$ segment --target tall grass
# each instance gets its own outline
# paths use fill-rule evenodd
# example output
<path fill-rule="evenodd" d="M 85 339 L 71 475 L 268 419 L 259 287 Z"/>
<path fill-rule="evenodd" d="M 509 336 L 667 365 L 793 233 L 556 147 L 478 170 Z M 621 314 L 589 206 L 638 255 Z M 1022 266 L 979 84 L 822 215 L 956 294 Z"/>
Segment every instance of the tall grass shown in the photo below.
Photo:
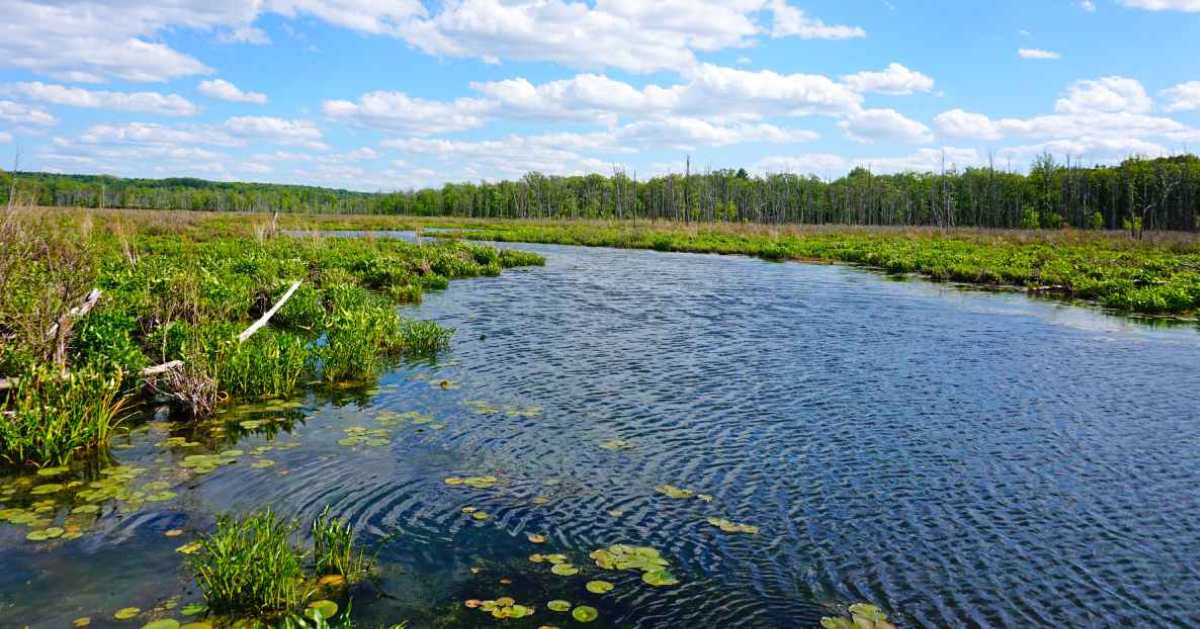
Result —
<path fill-rule="evenodd" d="M 296 527 L 268 509 L 244 517 L 222 516 L 218 518 L 216 531 L 203 539 L 201 549 L 187 559 L 195 579 L 210 610 L 217 614 L 235 614 L 270 615 L 297 608 L 304 602 L 309 593 L 305 581 L 303 554 L 291 544 L 290 538 Z"/>
<path fill-rule="evenodd" d="M 373 562 L 363 552 L 355 548 L 355 536 L 350 523 L 343 519 L 333 517 L 331 508 L 326 507 L 312 524 L 312 532 L 314 547 L 314 564 L 317 575 L 339 575 L 344 577 L 348 583 L 359 582 L 369 574 Z"/>
<path fill-rule="evenodd" d="M 0 415 L 0 459 L 11 464 L 22 465 L 57 465 L 66 463 L 76 450 L 103 446 L 122 418 L 125 401 L 120 395 L 122 376 L 120 371 L 104 373 L 89 367 L 64 374 L 56 368 L 42 365 L 31 367 L 19 375 L 15 385 L 8 395 L 6 415 Z"/>

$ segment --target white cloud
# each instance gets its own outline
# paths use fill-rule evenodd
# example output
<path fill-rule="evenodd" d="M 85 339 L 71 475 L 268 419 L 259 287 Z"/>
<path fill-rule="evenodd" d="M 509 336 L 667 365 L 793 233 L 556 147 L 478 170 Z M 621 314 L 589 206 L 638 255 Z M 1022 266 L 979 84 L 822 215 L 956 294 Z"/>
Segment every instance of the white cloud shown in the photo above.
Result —
<path fill-rule="evenodd" d="M 303 14 L 312 16 L 334 25 L 371 34 L 396 34 L 405 30 L 412 20 L 426 15 L 426 11 L 420 0 L 265 0 L 264 9 L 289 17 L 293 17 Z"/>
<path fill-rule="evenodd" d="M 24 127 L 46 127 L 55 125 L 58 121 L 46 111 L 8 100 L 0 100 L 0 120 L 7 122 L 15 126 Z"/>
<path fill-rule="evenodd" d="M 772 37 L 781 37 L 794 36 L 806 39 L 848 39 L 865 37 L 866 33 L 862 28 L 840 25 L 826 25 L 822 20 L 810 17 L 802 10 L 789 6 L 785 0 L 773 0 L 771 6 L 774 16 L 774 23 L 771 33 Z"/>
<path fill-rule="evenodd" d="M 1200 0 L 1120 0 L 1122 4 L 1129 7 L 1149 10 L 1154 11 L 1169 11 L 1200 12 Z"/>
<path fill-rule="evenodd" d="M 241 26 L 218 34 L 218 41 L 223 43 L 240 44 L 265 45 L 271 43 L 270 37 L 266 32 L 259 28 L 251 26 Z"/>
<path fill-rule="evenodd" d="M 984 114 L 968 112 L 961 109 L 955 109 L 939 114 L 934 118 L 934 122 L 939 131 L 948 137 L 984 140 L 997 140 L 1003 138 L 1003 131 Z"/>
<path fill-rule="evenodd" d="M 478 99 L 461 98 L 450 102 L 436 101 L 413 97 L 401 92 L 376 91 L 362 95 L 357 102 L 342 100 L 331 100 L 323 102 L 322 111 L 331 118 L 373 128 L 423 135 L 465 130 L 483 125 L 488 108 L 487 103 Z"/>
<path fill-rule="evenodd" d="M 59 105 L 76 107 L 156 114 L 172 116 L 190 116 L 196 114 L 198 110 L 196 106 L 185 98 L 177 94 L 164 94 L 156 92 L 129 92 L 95 91 L 74 87 L 36 82 L 24 82 L 8 86 L 5 91 L 17 94 L 29 99 Z"/>
<path fill-rule="evenodd" d="M 235 85 L 223 79 L 203 80 L 198 86 L 198 90 L 203 94 L 212 98 L 233 102 L 257 104 L 266 104 L 268 100 L 267 96 L 262 93 L 242 90 Z"/>
<path fill-rule="evenodd" d="M 1093 80 L 1078 81 L 1070 86 L 1065 97 L 1056 101 L 1055 111 L 1060 113 L 1077 114 L 1098 112 L 1103 113 L 1121 112 L 1136 113 L 1148 113 L 1152 108 L 1153 102 L 1139 82 L 1131 78 L 1116 76 L 1112 76 Z"/>
<path fill-rule="evenodd" d="M 841 174 L 848 170 L 848 161 L 840 155 L 825 153 L 815 153 L 790 156 L 772 156 L 763 158 L 753 165 L 752 170 L 758 173 L 765 174 L 787 173 L 808 175 L 812 174 L 830 177 Z"/>
<path fill-rule="evenodd" d="M 223 127 L 235 137 L 263 140 L 282 145 L 301 146 L 314 149 L 323 149 L 327 148 L 322 139 L 322 133 L 312 122 L 304 120 L 291 120 L 265 116 L 241 116 L 228 119 Z"/>
<path fill-rule="evenodd" d="M 13 141 L 13 137 L 9 132 L 0 131 L 0 143 L 9 143 Z"/>
<path fill-rule="evenodd" d="M 0 0 L 0 13 L 5 17 L 0 23 L 0 65 L 21 68 L 69 80 L 99 81 L 107 77 L 116 77 L 132 81 L 163 81 L 182 76 L 207 73 L 210 68 L 194 58 L 148 38 L 167 25 L 207 28 L 220 23 L 252 19 L 254 12 L 253 6 L 233 0 L 214 0 L 207 2 L 140 3 L 129 0 L 116 0 L 110 3 L 65 0 L 53 3 L 35 2 L 27 0 Z"/>
<path fill-rule="evenodd" d="M 480 141 L 462 141 L 439 139 L 410 138 L 385 141 L 382 146 L 408 154 L 429 157 L 461 170 L 455 173 L 443 173 L 440 179 L 485 179 L 518 178 L 531 171 L 557 175 L 580 174 L 606 171 L 612 163 L 582 155 L 579 151 L 608 143 L 611 138 L 557 133 L 531 136 L 511 135 L 501 139 Z"/>
<path fill-rule="evenodd" d="M 630 143 L 660 147 L 688 149 L 698 146 L 716 147 L 751 142 L 774 143 L 799 143 L 815 141 L 819 136 L 813 131 L 797 129 L 786 129 L 763 123 L 741 123 L 723 125 L 697 118 L 672 117 L 661 119 L 636 122 L 616 130 L 615 137 L 622 145 Z"/>
<path fill-rule="evenodd" d="M 1030 48 L 1020 48 L 1018 51 L 1018 56 L 1023 59 L 1046 60 L 1056 60 L 1061 58 L 1061 54 L 1057 52 L 1042 49 Z"/>
<path fill-rule="evenodd" d="M 893 109 L 865 109 L 851 114 L 838 123 L 850 138 L 860 142 L 869 143 L 879 140 L 909 143 L 922 143 L 932 141 L 933 135 L 926 125 L 908 118 Z"/>
<path fill-rule="evenodd" d="M 238 146 L 244 143 L 240 139 L 235 138 L 221 128 L 201 125 L 176 127 L 153 123 L 134 122 L 123 124 L 100 124 L 91 126 L 80 135 L 78 141 L 83 144 L 94 145 L 177 146 L 211 145 L 220 146 Z"/>
<path fill-rule="evenodd" d="M 779 0 L 598 0 L 593 4 L 571 0 L 455 0 L 446 3 L 438 14 L 413 20 L 397 33 L 411 45 L 430 54 L 478 58 L 495 63 L 503 59 L 551 61 L 582 69 L 613 67 L 635 72 L 686 69 L 696 64 L 695 53 L 752 46 L 757 36 L 839 39 L 864 35 L 861 29 L 844 26 L 828 26 Z M 763 24 L 767 11 L 774 16 L 770 27 Z"/>
<path fill-rule="evenodd" d="M 1183 111 L 1191 111 L 1200 109 L 1200 81 L 1191 81 L 1177 85 L 1162 92 L 1163 97 L 1169 101 L 1165 109 L 1170 112 Z"/>
<path fill-rule="evenodd" d="M 1096 6 L 1093 0 L 1079 0 L 1078 5 L 1081 9 L 1087 12 L 1096 12 Z"/>
<path fill-rule="evenodd" d="M 928 92 L 932 90 L 934 83 L 933 79 L 919 72 L 910 69 L 898 63 L 890 63 L 886 69 L 876 72 L 866 71 L 841 77 L 841 82 L 856 92 L 863 93 L 872 92 L 891 95 L 907 95 L 919 92 Z"/>

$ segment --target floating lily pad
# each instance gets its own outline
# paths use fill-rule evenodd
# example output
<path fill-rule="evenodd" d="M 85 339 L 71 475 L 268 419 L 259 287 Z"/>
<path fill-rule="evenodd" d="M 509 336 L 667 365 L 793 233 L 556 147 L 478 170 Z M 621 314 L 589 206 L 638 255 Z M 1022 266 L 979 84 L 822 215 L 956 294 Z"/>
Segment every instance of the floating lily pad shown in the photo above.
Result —
<path fill-rule="evenodd" d="M 134 618 L 141 612 L 140 608 L 134 607 L 126 607 L 128 608 L 123 608 L 114 613 L 114 619 L 119 620 L 128 620 Z"/>
<path fill-rule="evenodd" d="M 600 580 L 594 580 L 588 582 L 585 587 L 590 592 L 596 594 L 604 594 L 613 590 L 615 586 L 611 582 Z"/>
<path fill-rule="evenodd" d="M 547 603 L 547 608 L 553 611 L 560 612 L 566 612 L 571 609 L 572 605 L 569 601 L 558 599 L 552 600 Z"/>
<path fill-rule="evenodd" d="M 72 621 L 72 626 L 76 629 L 81 629 L 90 626 L 91 622 L 91 617 L 81 617 Z"/>
<path fill-rule="evenodd" d="M 719 528 L 722 532 L 731 533 L 757 534 L 760 529 L 756 526 L 736 523 L 724 518 L 710 517 L 706 519 L 708 523 Z"/>
<path fill-rule="evenodd" d="M 671 498 L 678 499 L 684 499 L 693 497 L 695 494 L 692 490 L 681 488 L 668 484 L 665 484 L 654 487 L 656 491 Z"/>
<path fill-rule="evenodd" d="M 597 619 L 599 615 L 597 610 L 593 607 L 587 606 L 578 606 L 573 609 L 571 613 L 573 618 L 578 622 L 585 623 L 591 622 Z"/>
<path fill-rule="evenodd" d="M 70 514 L 94 514 L 100 511 L 100 506 L 92 504 L 84 504 L 75 507 L 71 510 Z"/>
<path fill-rule="evenodd" d="M 176 552 L 187 555 L 193 554 L 199 551 L 202 547 L 202 543 L 197 541 L 188 543 L 176 548 Z"/>
<path fill-rule="evenodd" d="M 528 541 L 535 544 L 542 544 L 547 541 L 545 535 L 535 534 L 529 534 L 527 537 Z"/>
<path fill-rule="evenodd" d="M 65 488 L 63 484 L 53 483 L 45 483 L 47 484 L 37 485 L 30 490 L 30 494 L 35 495 L 43 495 L 60 492 Z"/>
<path fill-rule="evenodd" d="M 551 571 L 554 574 L 560 576 L 573 576 L 579 574 L 579 568 L 569 563 L 557 563 L 552 566 Z"/>
<path fill-rule="evenodd" d="M 185 616 L 193 616 L 202 614 L 208 611 L 208 607 L 204 604 L 200 603 L 190 603 L 190 604 L 183 606 L 179 613 Z"/>
<path fill-rule="evenodd" d="M 471 516 L 474 519 L 478 521 L 483 521 L 489 519 L 491 516 L 487 513 L 483 511 L 477 511 L 471 514 Z"/>
<path fill-rule="evenodd" d="M 541 554 L 533 554 L 529 556 L 529 561 L 536 563 L 542 563 L 546 561 L 545 556 Z"/>
<path fill-rule="evenodd" d="M 633 446 L 627 440 L 621 439 L 612 439 L 605 441 L 600 444 L 600 447 L 607 450 L 615 451 L 627 449 L 631 448 Z"/>
<path fill-rule="evenodd" d="M 142 629 L 180 629 L 180 624 L 177 620 L 171 619 L 159 619 L 143 625 Z"/>
<path fill-rule="evenodd" d="M 310 603 L 307 607 L 304 614 L 310 618 L 315 619 L 317 614 L 326 619 L 331 618 L 337 614 L 339 608 L 336 602 L 328 600 L 321 600 Z"/>
<path fill-rule="evenodd" d="M 558 553 L 553 554 L 545 555 L 545 560 L 553 564 L 558 564 L 567 563 L 568 559 L 565 554 Z"/>
<path fill-rule="evenodd" d="M 666 570 L 658 570 L 643 573 L 642 578 L 643 582 L 649 585 L 658 587 L 675 585 L 679 583 L 678 579 L 671 573 Z"/>
<path fill-rule="evenodd" d="M 69 472 L 71 467 L 67 466 L 58 466 L 56 467 L 50 467 L 39 469 L 35 475 L 48 478 L 53 477 L 60 476 Z"/>
<path fill-rule="evenodd" d="M 51 527 L 33 531 L 27 534 L 26 539 L 30 541 L 45 541 L 62 537 L 65 532 L 63 528 L 57 527 Z"/>
<path fill-rule="evenodd" d="M 322 576 L 318 581 L 318 586 L 329 588 L 339 588 L 344 587 L 347 583 L 345 576 L 336 574 Z"/>
<path fill-rule="evenodd" d="M 252 468 L 259 469 L 263 469 L 271 467 L 275 465 L 275 461 L 266 458 L 255 461 L 251 466 Z"/>
<path fill-rule="evenodd" d="M 145 501 L 150 502 L 164 502 L 175 498 L 177 494 L 171 491 L 163 491 L 145 496 Z"/>
<path fill-rule="evenodd" d="M 159 492 L 167 490 L 171 488 L 171 483 L 164 481 L 156 481 L 150 482 L 142 486 L 142 490 L 148 492 Z"/>
<path fill-rule="evenodd" d="M 201 621 L 181 625 L 180 629 L 214 629 L 212 623 Z"/>

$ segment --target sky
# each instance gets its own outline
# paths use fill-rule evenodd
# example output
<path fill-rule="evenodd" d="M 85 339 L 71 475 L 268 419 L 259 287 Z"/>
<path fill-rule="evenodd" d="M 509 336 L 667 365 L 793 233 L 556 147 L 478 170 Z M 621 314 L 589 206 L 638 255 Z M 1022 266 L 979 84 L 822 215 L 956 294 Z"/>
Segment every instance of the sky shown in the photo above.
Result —
<path fill-rule="evenodd" d="M 369 191 L 409 189 L 460 181 L 515 179 L 532 170 L 553 175 L 625 172 L 643 178 L 685 169 L 745 168 L 754 173 L 794 172 L 832 179 L 859 165 L 880 173 L 987 165 L 1023 171 L 1038 154 L 1089 164 L 1183 152 L 1200 145 L 1200 0 L 262 0 L 0 1 L 0 161 L 7 169 L 18 155 L 20 170 L 308 184 Z"/>

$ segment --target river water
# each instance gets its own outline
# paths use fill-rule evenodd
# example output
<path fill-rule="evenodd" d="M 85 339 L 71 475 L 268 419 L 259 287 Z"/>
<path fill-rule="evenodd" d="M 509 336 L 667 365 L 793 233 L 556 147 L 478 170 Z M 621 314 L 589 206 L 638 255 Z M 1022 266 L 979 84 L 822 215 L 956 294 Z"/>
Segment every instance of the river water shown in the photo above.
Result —
<path fill-rule="evenodd" d="M 271 506 L 289 516 L 310 520 L 326 504 L 350 520 L 381 566 L 379 578 L 356 595 L 353 611 L 366 627 L 408 619 L 411 627 L 577 625 L 569 616 L 545 609 L 551 598 L 595 606 L 598 627 L 811 627 L 855 601 L 876 602 L 902 626 L 1186 626 L 1200 619 L 1200 339 L 1194 328 L 1155 328 L 1086 308 L 911 280 L 900 281 L 849 266 L 769 263 L 748 258 L 517 244 L 547 256 L 547 266 L 454 283 L 404 313 L 457 328 L 451 350 L 432 363 L 398 365 L 370 387 L 311 392 L 287 404 L 240 408 L 199 429 L 151 422 L 122 441 L 112 456 L 127 469 L 140 468 L 123 500 L 101 501 L 98 514 L 65 514 L 81 502 L 67 490 L 53 495 L 46 517 L 72 518 L 82 536 L 34 543 L 23 526 L 0 524 L 0 626 L 62 627 L 90 615 L 93 627 L 139 627 L 150 617 L 179 615 L 170 606 L 199 600 L 176 548 L 212 527 L 215 514 Z M 670 563 L 679 585 L 651 588 L 634 572 L 600 571 L 587 555 L 617 542 L 657 548 Z M 539 609 L 531 619 L 496 621 L 462 601 L 504 596 Z M 28 509 L 30 482 L 0 478 L 0 504 Z M 566 578 L 527 558 L 533 553 L 562 553 L 583 572 Z M 225 451 L 229 462 L 204 475 L 180 465 L 189 454 Z M 496 476 L 492 488 L 447 485 L 446 477 Z M 710 516 L 759 527 L 755 534 L 721 532 Z M 128 605 L 151 611 L 132 621 L 112 621 L 112 612 Z M 609 579 L 617 588 L 603 596 L 586 592 L 588 579 Z M 655 490 L 666 483 L 705 497 L 673 498 Z M 374 447 L 346 440 L 364 429 L 376 432 Z M 94 469 L 74 473 L 84 482 L 103 477 Z M 484 521 L 463 513 L 464 506 L 488 513 Z"/>

